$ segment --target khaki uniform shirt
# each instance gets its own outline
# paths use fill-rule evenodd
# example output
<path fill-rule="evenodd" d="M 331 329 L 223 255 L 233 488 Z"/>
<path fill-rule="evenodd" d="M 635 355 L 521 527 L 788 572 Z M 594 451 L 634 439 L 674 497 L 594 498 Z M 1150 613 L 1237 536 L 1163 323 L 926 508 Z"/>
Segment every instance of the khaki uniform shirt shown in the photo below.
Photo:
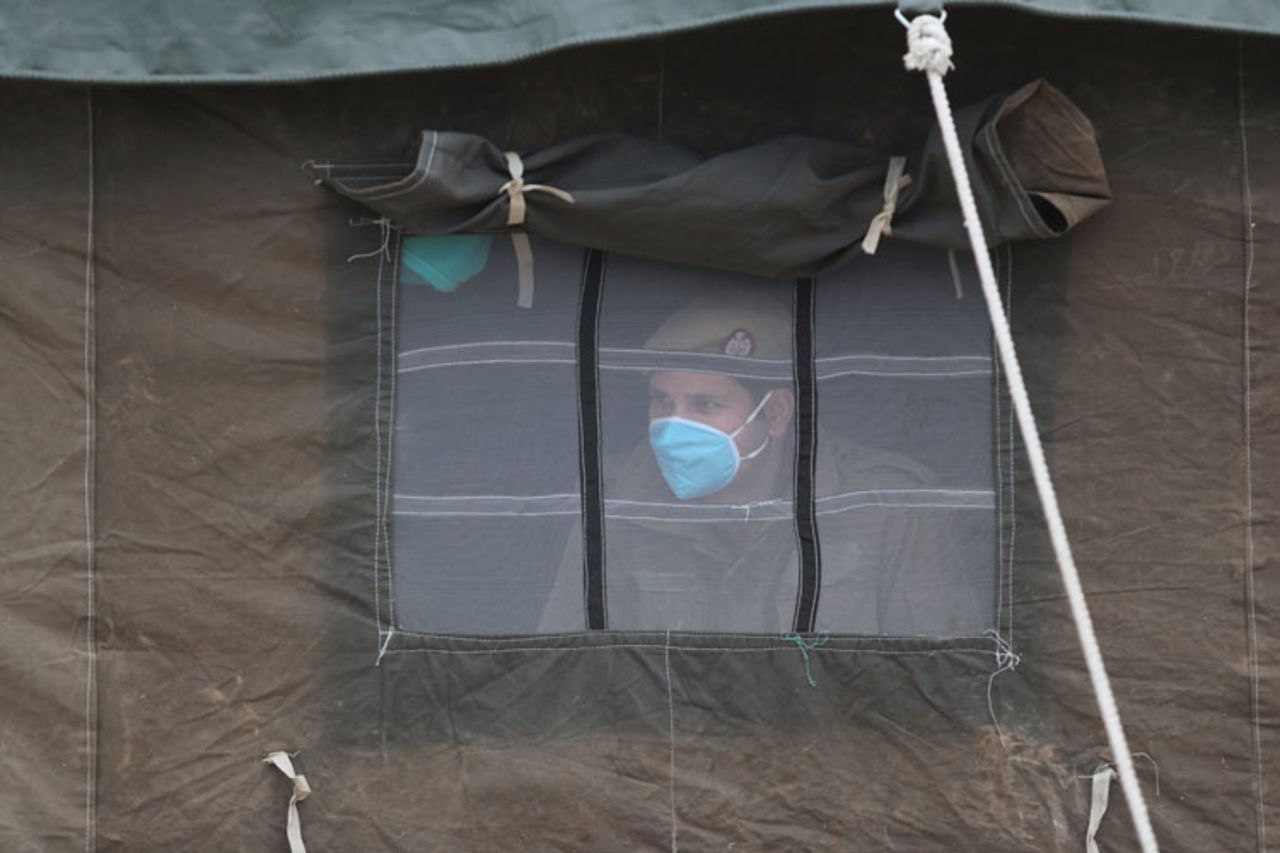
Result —
<path fill-rule="evenodd" d="M 619 475 L 606 485 L 605 568 L 607 626 L 610 630 L 781 633 L 793 630 L 799 589 L 799 549 L 794 514 L 791 464 L 773 492 L 778 497 L 749 504 L 730 505 L 677 500 L 666 485 L 647 444 L 640 444 L 615 466 Z M 947 531 L 927 529 L 918 513 L 878 505 L 876 492 L 928 488 L 930 471 L 905 457 L 834 440 L 820 432 L 816 472 L 821 576 L 817 629 L 836 633 L 944 636 L 983 630 L 991 608 L 981 600 L 991 586 L 957 583 L 947 559 Z M 584 584 L 580 548 L 568 548 L 542 621 L 542 630 L 563 630 L 563 625 L 581 623 Z M 840 497 L 858 506 L 841 511 L 824 511 L 824 505 Z"/>

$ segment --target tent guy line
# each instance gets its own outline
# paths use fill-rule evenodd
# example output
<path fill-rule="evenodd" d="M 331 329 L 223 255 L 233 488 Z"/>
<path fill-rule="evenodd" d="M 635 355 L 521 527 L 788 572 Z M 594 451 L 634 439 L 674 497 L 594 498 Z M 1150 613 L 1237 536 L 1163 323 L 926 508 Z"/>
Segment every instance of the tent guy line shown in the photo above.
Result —
<path fill-rule="evenodd" d="M 1122 785 L 1143 853 L 1157 853 L 1158 849 L 1147 806 L 1134 771 L 1132 759 L 1063 522 L 1008 323 L 1003 311 L 986 238 L 979 215 L 943 78 L 952 67 L 952 43 L 942 20 L 931 15 L 920 15 L 908 22 L 900 9 L 894 13 L 907 28 L 908 51 L 903 60 L 907 69 L 925 72 L 962 210 L 965 228 L 969 236 L 996 339 L 999 356 L 1008 375 L 1010 392 L 1053 546 L 1109 742 L 1115 757 Z"/>

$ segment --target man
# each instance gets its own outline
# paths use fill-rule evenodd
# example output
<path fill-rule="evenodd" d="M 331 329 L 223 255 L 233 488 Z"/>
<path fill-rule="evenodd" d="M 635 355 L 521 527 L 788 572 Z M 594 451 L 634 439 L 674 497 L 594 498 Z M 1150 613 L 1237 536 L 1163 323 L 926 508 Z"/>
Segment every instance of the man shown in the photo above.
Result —
<path fill-rule="evenodd" d="M 746 292 L 727 298 L 696 300 L 668 317 L 644 344 L 653 365 L 647 373 L 649 438 L 618 458 L 605 460 L 605 579 L 608 627 L 613 630 L 779 633 L 793 630 L 799 590 L 799 554 L 794 505 L 796 474 L 796 398 L 792 382 L 793 324 L 790 312 L 771 297 Z M 818 627 L 840 633 L 948 635 L 982 608 L 946 582 L 946 530 L 921 531 L 918 515 L 875 506 L 822 514 L 819 520 L 822 577 Z M 927 487 L 931 472 L 907 458 L 868 448 L 820 429 L 813 477 L 818 498 Z M 558 575 L 544 624 L 561 624 L 582 605 L 582 568 L 578 549 L 572 549 Z M 607 448 L 612 415 L 606 407 L 603 417 Z"/>
<path fill-rule="evenodd" d="M 648 439 L 620 459 L 606 462 L 605 561 L 609 627 L 619 630 L 666 630 L 771 632 L 789 630 L 799 581 L 793 505 L 795 462 L 795 395 L 793 384 L 791 313 L 771 297 L 737 293 L 698 299 L 669 316 L 642 346 L 655 354 L 654 362 L 689 368 L 648 372 Z"/>

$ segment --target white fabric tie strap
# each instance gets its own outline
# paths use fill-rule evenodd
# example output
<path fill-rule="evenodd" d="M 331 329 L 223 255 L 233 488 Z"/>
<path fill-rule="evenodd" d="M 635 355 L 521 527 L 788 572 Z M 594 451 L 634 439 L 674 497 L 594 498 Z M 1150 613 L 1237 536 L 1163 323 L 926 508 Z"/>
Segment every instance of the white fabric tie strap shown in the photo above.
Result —
<path fill-rule="evenodd" d="M 924 14 L 908 22 L 899 9 L 896 16 L 908 26 L 908 51 L 903 60 L 906 68 L 925 72 L 973 254 L 978 270 L 1001 362 L 1007 376 L 1008 386 L 1082 650 L 1123 789 L 1143 853 L 1159 853 L 1144 796 L 1138 784 L 1130 752 L 1065 529 L 1006 316 L 1000 298 L 986 238 L 983 231 L 943 78 L 951 68 L 951 42 L 941 19 Z"/>
<path fill-rule="evenodd" d="M 287 817 L 287 837 L 291 853 L 307 853 L 302 837 L 297 804 L 313 793 L 304 775 L 296 773 L 288 752 L 277 751 L 269 754 L 263 761 L 277 767 L 293 784 L 293 792 L 289 802 Z"/>
<path fill-rule="evenodd" d="M 523 182 L 524 164 L 516 152 L 505 152 L 510 179 L 499 188 L 498 195 L 506 194 L 509 198 L 507 225 L 513 227 L 522 226 L 525 222 L 527 210 L 526 193 L 541 192 L 551 195 L 571 205 L 575 200 L 570 193 L 547 185 Z M 533 303 L 534 285 L 533 258 L 530 240 L 526 232 L 514 230 L 511 235 L 516 256 L 518 269 L 519 290 L 517 303 L 520 308 L 531 308 Z"/>
<path fill-rule="evenodd" d="M 1116 774 L 1110 765 L 1099 765 L 1092 776 L 1091 803 L 1089 819 L 1086 837 L 1086 853 L 1099 853 L 1096 836 L 1108 807 L 1110 787 Z"/>
<path fill-rule="evenodd" d="M 862 243 L 862 250 L 869 255 L 875 255 L 882 236 L 889 236 L 893 233 L 891 226 L 898 196 L 901 190 L 910 185 L 912 178 L 904 173 L 906 162 L 906 157 L 892 157 L 889 162 L 884 189 L 884 207 L 872 219 Z"/>
<path fill-rule="evenodd" d="M 948 249 L 948 263 L 953 282 L 957 300 L 962 300 L 964 295 L 962 278 L 954 249 Z"/>

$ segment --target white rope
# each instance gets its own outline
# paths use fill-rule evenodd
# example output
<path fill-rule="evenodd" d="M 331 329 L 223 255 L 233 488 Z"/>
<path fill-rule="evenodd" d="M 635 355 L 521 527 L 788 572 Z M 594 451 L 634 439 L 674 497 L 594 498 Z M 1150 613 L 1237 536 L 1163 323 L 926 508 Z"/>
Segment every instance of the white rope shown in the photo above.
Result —
<path fill-rule="evenodd" d="M 1024 443 L 1087 666 L 1120 779 L 1143 853 L 1158 853 L 1158 847 L 1150 821 L 1148 810 L 1136 777 L 1131 756 L 1066 533 L 1001 300 L 945 87 L 942 78 L 951 68 L 951 40 L 940 18 L 922 14 L 908 23 L 908 52 L 903 59 L 907 69 L 925 71 L 978 270 L 989 314 Z"/>
<path fill-rule="evenodd" d="M 293 783 L 293 792 L 288 806 L 286 831 L 291 853 L 307 853 L 301 832 L 300 819 L 297 806 L 299 802 L 306 799 L 312 792 L 305 775 L 296 772 L 288 753 L 281 751 L 268 753 L 264 761 L 280 770 Z"/>

